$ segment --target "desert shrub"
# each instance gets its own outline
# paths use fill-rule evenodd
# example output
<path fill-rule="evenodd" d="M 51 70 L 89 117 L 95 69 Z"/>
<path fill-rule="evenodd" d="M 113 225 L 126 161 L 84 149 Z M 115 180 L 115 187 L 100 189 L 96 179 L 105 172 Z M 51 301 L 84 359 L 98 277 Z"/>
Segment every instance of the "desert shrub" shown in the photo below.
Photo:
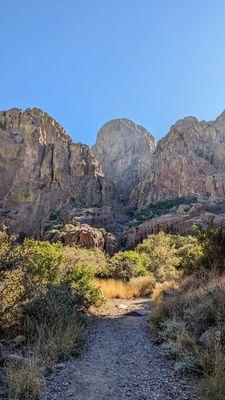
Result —
<path fill-rule="evenodd" d="M 200 364 L 204 373 L 203 377 L 198 385 L 197 390 L 201 400 L 223 400 L 225 391 L 224 392 L 225 382 L 225 347 L 223 342 L 221 339 L 221 332 L 218 330 L 216 333 L 214 340 L 210 347 L 205 349 L 197 348 L 196 351 L 198 358 Z"/>
<path fill-rule="evenodd" d="M 193 285 L 193 280 L 187 278 L 188 282 L 179 286 L 172 290 L 165 289 L 162 284 L 162 292 L 157 291 L 157 295 L 153 295 L 154 303 L 150 321 L 151 327 L 157 331 L 162 343 L 162 351 L 176 360 L 175 369 L 182 370 L 196 371 L 203 376 L 197 389 L 201 399 L 208 400 L 222 400 L 224 396 L 225 371 L 224 366 L 225 354 L 225 277 L 217 277 L 207 283 L 203 282 L 198 285 Z"/>
<path fill-rule="evenodd" d="M 27 255 L 23 248 L 18 242 L 18 238 L 15 236 L 10 236 L 8 232 L 6 227 L 3 227 L 0 231 L 0 281 L 4 279 L 4 275 L 6 271 L 7 272 L 23 266 L 23 264 L 27 262 Z"/>
<path fill-rule="evenodd" d="M 137 212 L 135 216 L 138 221 L 144 221 L 146 220 L 154 217 L 163 215 L 167 213 L 173 208 L 183 204 L 191 204 L 196 202 L 197 198 L 194 196 L 189 196 L 187 197 L 180 197 L 164 200 L 166 201 L 161 201 L 154 204 L 150 204 L 144 211 L 145 212 L 138 213 Z"/>
<path fill-rule="evenodd" d="M 10 362 L 6 365 L 5 374 L 8 387 L 9 398 L 16 400 L 29 399 L 34 400 L 39 398 L 40 390 L 40 371 L 47 371 L 51 370 L 55 362 L 72 354 L 77 354 L 81 351 L 84 337 L 83 333 L 86 324 L 85 313 L 88 307 L 99 299 L 100 291 L 92 282 L 96 272 L 103 271 L 107 266 L 106 258 L 103 252 L 96 250 L 91 251 L 79 248 L 63 248 L 61 243 L 42 242 L 26 238 L 23 244 L 19 244 L 17 238 L 9 235 L 5 228 L 0 233 L 0 327 L 3 331 L 14 324 L 14 329 L 9 331 L 22 333 L 26 338 L 26 348 L 21 349 L 25 357 L 24 364 Z"/>
<path fill-rule="evenodd" d="M 94 271 L 89 267 L 82 268 L 79 264 L 78 266 L 72 269 L 66 271 L 62 278 L 64 283 L 70 286 L 73 291 L 74 296 L 76 297 L 76 302 L 80 309 L 85 309 L 92 304 L 93 304 L 99 300 L 100 294 L 96 287 L 93 285 Z"/>
<path fill-rule="evenodd" d="M 128 250 L 130 251 L 125 251 L 117 253 L 110 259 L 109 266 L 109 275 L 111 278 L 124 280 L 127 281 L 133 277 L 136 277 L 142 275 L 147 275 L 148 273 L 144 266 L 144 260 L 141 254 L 134 251 Z"/>
<path fill-rule="evenodd" d="M 0 329 L 18 321 L 22 303 L 32 296 L 34 287 L 31 277 L 27 273 L 27 267 L 29 259 L 26 249 L 18 243 L 17 238 L 8 234 L 7 230 L 4 227 L 0 232 Z"/>
<path fill-rule="evenodd" d="M 28 259 L 29 261 L 27 269 L 30 274 L 40 279 L 46 284 L 50 284 L 55 282 L 59 276 L 59 272 L 62 259 L 62 244 L 58 242 L 59 243 L 51 243 L 48 241 L 39 241 L 32 239 L 26 239 L 23 246 L 27 253 L 29 258 Z"/>
<path fill-rule="evenodd" d="M 145 268 L 153 273 L 158 282 L 170 281 L 182 274 L 187 275 L 198 271 L 199 267 L 201 266 L 203 254 L 202 247 L 198 240 L 198 238 L 190 235 L 186 236 L 167 234 L 160 232 L 158 234 L 150 235 L 140 244 L 136 246 L 136 251 L 140 253 L 145 260 L 144 264 Z"/>
<path fill-rule="evenodd" d="M 172 235 L 171 240 L 174 245 L 176 250 L 176 254 L 180 260 L 178 267 L 180 271 L 181 270 L 187 275 L 194 273 L 199 269 L 202 264 L 202 260 L 203 254 L 202 246 L 199 242 L 198 237 L 189 235 L 188 236 Z"/>
<path fill-rule="evenodd" d="M 65 359 L 72 355 L 75 356 L 79 355 L 83 349 L 85 325 L 80 319 L 75 318 L 72 314 L 70 320 L 65 325 L 64 321 L 59 321 L 52 326 L 42 323 L 36 326 L 35 342 L 33 346 L 35 352 L 42 360 L 42 367 L 46 373 L 52 372 L 55 362 Z"/>
<path fill-rule="evenodd" d="M 47 370 L 51 370 L 52 366 L 57 360 L 68 357 L 71 354 L 75 355 L 80 353 L 83 343 L 83 334 L 86 321 L 85 316 L 85 311 L 89 305 L 96 301 L 99 297 L 99 290 L 90 283 L 91 275 L 86 275 L 86 271 L 79 271 L 80 276 L 76 275 L 76 280 L 74 276 L 67 277 L 64 282 L 53 285 L 40 295 L 35 298 L 23 306 L 23 329 L 32 346 L 42 359 L 42 363 Z"/>
<path fill-rule="evenodd" d="M 55 285 L 50 288 L 40 296 L 36 298 L 25 306 L 23 311 L 24 323 L 24 330 L 37 354 L 42 357 L 46 368 L 51 368 L 54 362 L 60 359 L 68 356 L 72 353 L 74 354 L 79 353 L 83 340 L 84 320 L 82 316 L 84 310 L 80 303 L 78 304 L 77 294 L 69 285 L 64 283 Z M 81 302 L 80 297 L 78 302 Z M 84 299 L 85 307 L 86 304 Z"/>
<path fill-rule="evenodd" d="M 137 245 L 136 250 L 138 252 L 144 257 L 144 265 L 147 270 L 153 274 L 157 281 L 161 282 L 175 278 L 179 274 L 177 268 L 181 260 L 181 259 L 178 255 L 174 244 L 172 235 L 168 235 L 163 232 L 159 232 L 158 234 L 151 235 L 146 238 L 142 243 Z"/>
<path fill-rule="evenodd" d="M 23 314 L 25 325 L 29 322 L 29 324 L 39 325 L 43 323 L 53 327 L 58 321 L 63 321 L 66 323 L 72 314 L 77 314 L 77 301 L 76 294 L 72 290 L 70 286 L 65 284 L 61 285 L 57 284 L 52 286 L 45 292 L 38 296 L 28 303 L 24 305 L 23 310 Z"/>
<path fill-rule="evenodd" d="M 216 226 L 213 223 L 213 221 L 210 221 L 205 229 L 200 227 L 195 230 L 196 235 L 198 240 L 202 247 L 203 254 L 202 261 L 202 265 L 204 269 L 208 270 L 212 270 L 218 273 L 225 273 L 225 254 L 224 250 L 225 246 L 225 225 L 223 224 Z"/>
<path fill-rule="evenodd" d="M 92 270 L 94 275 L 99 275 L 103 276 L 108 274 L 108 261 L 107 257 L 104 252 L 100 249 L 96 248 L 91 249 L 83 248 L 79 246 L 67 246 L 63 248 L 62 269 L 65 273 L 68 271 L 72 271 L 75 269 L 85 269 Z"/>

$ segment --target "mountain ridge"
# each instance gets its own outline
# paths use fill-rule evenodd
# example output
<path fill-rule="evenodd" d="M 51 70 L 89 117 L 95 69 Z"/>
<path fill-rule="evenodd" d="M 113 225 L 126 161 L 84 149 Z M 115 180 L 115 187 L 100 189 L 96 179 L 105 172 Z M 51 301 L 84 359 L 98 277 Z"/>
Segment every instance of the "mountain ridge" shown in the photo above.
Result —
<path fill-rule="evenodd" d="M 225 111 L 217 117 L 215 121 L 200 121 L 191 116 L 178 120 L 170 129 L 166 136 L 157 142 L 151 133 L 143 127 L 126 118 L 113 119 L 102 126 L 97 136 L 96 143 L 91 149 L 86 145 L 74 142 L 57 121 L 39 108 L 24 110 L 15 108 L 0 113 L 0 138 L 1 142 L 0 155 L 0 221 L 10 226 L 12 232 L 43 236 L 53 228 L 70 223 L 85 223 L 97 228 L 105 228 L 116 235 L 122 243 L 129 242 L 127 235 L 132 235 L 132 241 L 136 241 L 132 234 L 141 239 L 147 234 L 158 229 L 185 231 L 184 226 L 189 226 L 194 212 L 196 224 L 217 214 L 206 209 L 220 203 L 219 220 L 223 219 L 223 201 L 225 205 Z M 186 202 L 191 207 L 181 210 Z M 58 216 L 52 220 L 53 214 Z"/>

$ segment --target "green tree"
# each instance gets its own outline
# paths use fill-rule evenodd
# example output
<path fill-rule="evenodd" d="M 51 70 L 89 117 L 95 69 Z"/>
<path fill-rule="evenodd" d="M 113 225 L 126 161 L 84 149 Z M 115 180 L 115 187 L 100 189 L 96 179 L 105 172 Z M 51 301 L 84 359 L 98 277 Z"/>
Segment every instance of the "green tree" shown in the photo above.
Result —
<path fill-rule="evenodd" d="M 175 278 L 178 274 L 177 268 L 181 261 L 181 257 L 177 254 L 177 250 L 173 241 L 173 236 L 169 234 L 165 234 L 164 232 L 160 232 L 157 234 L 149 235 L 145 240 L 136 247 L 136 251 L 142 255 L 144 259 L 144 265 L 147 270 L 152 273 L 159 282 L 161 282 Z"/>

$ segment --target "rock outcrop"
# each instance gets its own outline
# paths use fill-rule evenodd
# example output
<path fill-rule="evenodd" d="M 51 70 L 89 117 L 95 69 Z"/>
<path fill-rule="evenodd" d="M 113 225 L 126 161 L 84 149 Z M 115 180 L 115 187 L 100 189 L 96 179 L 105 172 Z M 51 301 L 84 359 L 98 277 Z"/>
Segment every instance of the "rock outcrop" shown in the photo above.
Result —
<path fill-rule="evenodd" d="M 149 219 L 144 222 L 132 227 L 125 232 L 124 237 L 124 244 L 123 242 L 125 248 L 131 248 L 135 247 L 138 243 L 143 241 L 148 235 L 157 233 L 163 231 L 166 233 L 177 233 L 183 235 L 187 235 L 191 230 L 193 226 L 199 226 L 206 227 L 208 222 L 212 220 L 215 225 L 218 225 L 225 222 L 225 214 L 220 214 L 220 215 L 207 212 L 202 209 L 201 211 L 197 212 L 188 212 L 180 214 L 176 213 L 172 210 L 170 212 L 160 216 Z"/>
<path fill-rule="evenodd" d="M 70 137 L 56 121 L 40 109 L 29 109 L 23 112 L 19 109 L 14 109 L 0 113 L 0 138 L 1 142 L 0 151 L 0 221 L 7 223 L 13 232 L 23 232 L 27 234 L 39 232 L 47 225 L 46 221 L 56 218 L 56 214 L 65 222 L 76 216 L 76 209 L 98 208 L 98 223 L 101 224 L 101 208 L 108 207 L 111 211 L 111 218 L 114 222 L 114 210 L 119 209 L 116 192 L 113 183 L 108 181 L 105 177 L 98 162 L 86 145 L 73 143 Z"/>
<path fill-rule="evenodd" d="M 78 224 L 76 227 L 71 224 L 67 224 L 60 230 L 54 229 L 46 231 L 46 235 L 44 238 L 54 242 L 60 241 L 65 244 L 71 246 L 76 245 L 88 248 L 96 247 L 101 249 L 105 251 L 109 256 L 113 256 L 117 252 L 119 251 L 120 247 L 119 243 L 116 237 L 112 233 L 108 233 L 103 229 L 98 229 L 91 226 L 87 224 Z"/>
<path fill-rule="evenodd" d="M 122 118 L 113 120 L 105 124 L 100 130 L 98 134 L 96 143 L 92 148 L 92 152 L 98 160 L 102 168 L 104 173 L 116 186 L 123 202 L 127 205 L 130 193 L 134 186 L 138 185 L 150 171 L 152 160 L 152 155 L 155 149 L 156 142 L 153 136 L 144 128 L 127 119 Z"/>
<path fill-rule="evenodd" d="M 199 122 L 195 117 L 187 117 L 182 120 L 177 121 L 165 138 L 158 142 L 156 150 L 154 155 L 150 173 L 133 191 L 131 196 L 133 204 L 139 211 L 144 209 L 150 205 L 159 202 L 178 197 L 184 197 L 195 196 L 199 202 L 206 201 L 210 202 L 224 200 L 225 192 L 225 113 L 224 113 L 214 121 L 207 122 L 203 121 Z"/>
<path fill-rule="evenodd" d="M 74 228 L 74 230 L 72 230 L 66 233 L 63 237 L 63 242 L 68 245 L 80 245 L 87 248 L 97 247 L 103 250 L 104 248 L 104 239 L 103 234 L 99 230 L 88 225 L 84 224 Z"/>

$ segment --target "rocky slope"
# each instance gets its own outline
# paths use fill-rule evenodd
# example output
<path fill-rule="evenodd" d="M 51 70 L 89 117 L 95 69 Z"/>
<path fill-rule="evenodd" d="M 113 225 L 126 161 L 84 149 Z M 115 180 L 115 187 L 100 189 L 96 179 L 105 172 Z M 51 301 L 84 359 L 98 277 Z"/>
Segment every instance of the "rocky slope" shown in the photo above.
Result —
<path fill-rule="evenodd" d="M 54 223 L 71 222 L 78 217 L 81 222 L 89 222 L 91 215 L 96 225 L 109 225 L 112 230 L 116 224 L 114 210 L 119 208 L 115 189 L 113 184 L 106 179 L 98 163 L 87 146 L 80 144 L 74 144 L 71 139 L 59 124 L 47 114 L 39 109 L 29 109 L 23 112 L 19 109 L 14 109 L 0 113 L 0 136 L 1 140 L 0 153 L 0 220 L 8 224 L 13 232 L 40 233 Z"/>
<path fill-rule="evenodd" d="M 121 198 L 125 204 L 128 202 L 129 196 L 134 186 L 138 185 L 150 171 L 152 161 L 152 157 L 156 144 L 154 137 L 144 128 L 127 119 L 119 118 L 108 122 L 101 128 L 97 136 L 96 144 L 92 147 L 92 151 L 98 160 L 106 176 L 115 183 Z"/>

